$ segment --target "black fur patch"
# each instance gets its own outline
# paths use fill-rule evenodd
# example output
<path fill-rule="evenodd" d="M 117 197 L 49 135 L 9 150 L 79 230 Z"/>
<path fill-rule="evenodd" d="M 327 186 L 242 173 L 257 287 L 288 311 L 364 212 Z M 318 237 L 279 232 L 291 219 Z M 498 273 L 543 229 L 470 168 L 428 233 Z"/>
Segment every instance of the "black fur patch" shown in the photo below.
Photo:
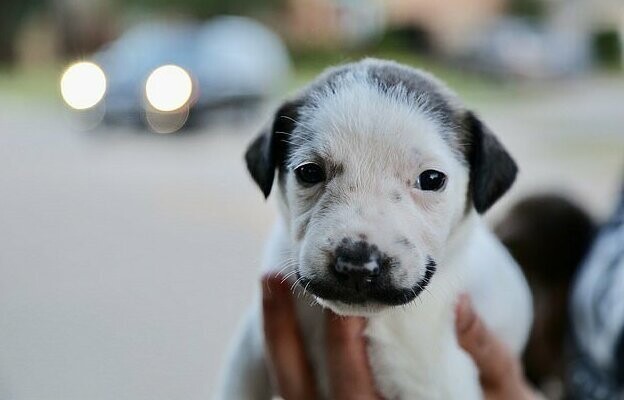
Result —
<path fill-rule="evenodd" d="M 400 305 L 408 303 L 414 299 L 424 291 L 431 281 L 436 271 L 436 263 L 431 257 L 427 257 L 427 261 L 425 267 L 425 273 L 422 279 L 410 288 L 396 288 L 390 282 L 390 275 L 382 273 L 372 286 L 363 287 L 358 290 L 341 285 L 339 280 L 334 275 L 333 279 L 325 279 L 311 278 L 303 276 L 297 271 L 297 282 L 303 287 L 315 295 L 326 300 L 335 300 L 350 304 L 365 304 L 369 302 L 375 302 L 388 305 Z M 382 263 L 382 270 L 393 267 L 391 257 L 381 256 L 388 261 Z"/>
<path fill-rule="evenodd" d="M 390 64 L 372 65 L 368 71 L 369 76 L 378 87 L 382 93 L 387 93 L 391 90 L 396 88 L 402 86 L 413 99 L 419 99 L 423 102 L 426 102 L 426 109 L 441 125 L 452 131 L 456 126 L 454 117 L 455 113 L 449 102 L 449 99 L 441 91 L 437 83 L 433 81 L 425 75 L 409 67 L 392 63 Z"/>
<path fill-rule="evenodd" d="M 477 212 L 483 213 L 491 207 L 512 185 L 515 180 L 518 170 L 517 165 L 503 146 L 486 126 L 471 112 L 466 112 L 465 127 L 467 145 L 465 154 L 470 167 L 470 180 L 468 190 L 468 200 L 472 202 Z"/>
<path fill-rule="evenodd" d="M 249 172 L 254 180 L 258 185 L 266 198 L 270 194 L 275 175 L 275 171 L 278 167 L 283 171 L 287 151 L 288 141 L 288 137 L 295 127 L 298 116 L 298 109 L 301 104 L 296 101 L 290 101 L 283 104 L 276 112 L 270 127 L 260 132 L 259 136 L 250 144 L 245 154 L 245 158 Z"/>

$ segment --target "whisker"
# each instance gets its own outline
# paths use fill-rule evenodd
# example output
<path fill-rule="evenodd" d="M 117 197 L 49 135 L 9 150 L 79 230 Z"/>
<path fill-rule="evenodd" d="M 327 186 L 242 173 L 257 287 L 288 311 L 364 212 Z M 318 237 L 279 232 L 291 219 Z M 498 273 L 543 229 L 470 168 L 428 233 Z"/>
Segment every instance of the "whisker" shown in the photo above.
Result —
<path fill-rule="evenodd" d="M 291 277 L 297 273 L 297 272 L 298 271 L 294 270 L 285 275 L 282 280 L 281 283 L 283 283 L 289 279 Z"/>
<path fill-rule="evenodd" d="M 279 118 L 284 118 L 289 120 L 293 122 L 298 124 L 299 122 L 293 118 L 289 116 L 285 115 L 280 115 Z"/>
<path fill-rule="evenodd" d="M 285 272 L 286 270 L 293 267 L 294 266 L 296 266 L 296 262 L 292 261 L 293 262 L 287 262 L 285 266 L 275 273 L 274 276 L 278 276 Z"/>
<path fill-rule="evenodd" d="M 296 279 L 290 288 L 290 290 L 294 295 L 294 290 L 300 281 L 303 280 L 303 277 L 299 277 L 298 279 L 297 277 L 297 281 Z"/>
<path fill-rule="evenodd" d="M 304 286 L 303 290 L 304 294 L 307 293 L 307 289 L 311 282 L 311 280 L 309 280 L 307 284 Z"/>

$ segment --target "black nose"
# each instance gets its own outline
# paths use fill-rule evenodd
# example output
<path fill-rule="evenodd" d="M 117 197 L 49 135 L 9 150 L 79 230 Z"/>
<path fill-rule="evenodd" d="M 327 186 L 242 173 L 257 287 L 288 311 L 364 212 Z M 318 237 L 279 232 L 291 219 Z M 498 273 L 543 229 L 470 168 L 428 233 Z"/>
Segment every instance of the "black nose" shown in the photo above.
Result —
<path fill-rule="evenodd" d="M 381 257 L 380 253 L 375 245 L 370 245 L 364 241 L 355 242 L 348 239 L 343 239 L 340 246 L 335 250 L 336 260 L 333 267 L 336 273 L 342 278 L 347 279 L 358 288 L 363 284 L 372 283 L 380 274 L 381 270 L 380 259 Z"/>

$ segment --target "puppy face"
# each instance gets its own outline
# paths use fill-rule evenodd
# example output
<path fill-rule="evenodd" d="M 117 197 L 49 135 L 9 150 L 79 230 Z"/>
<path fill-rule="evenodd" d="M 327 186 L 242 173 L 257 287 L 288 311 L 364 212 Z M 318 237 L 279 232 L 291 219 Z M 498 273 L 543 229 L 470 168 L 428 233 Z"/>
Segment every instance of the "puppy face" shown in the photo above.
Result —
<path fill-rule="evenodd" d="M 454 95 L 429 75 L 389 62 L 367 60 L 329 71 L 293 101 L 285 104 L 277 113 L 271 129 L 263 133 L 249 148 L 247 155 L 249 171 L 267 196 L 270 191 L 275 170 L 279 170 L 279 182 L 286 220 L 289 225 L 298 281 L 321 302 L 338 312 L 355 314 L 410 302 L 434 279 L 435 272 L 451 234 L 473 208 L 483 212 L 510 186 L 516 171 L 513 161 L 476 118 L 462 108 Z"/>

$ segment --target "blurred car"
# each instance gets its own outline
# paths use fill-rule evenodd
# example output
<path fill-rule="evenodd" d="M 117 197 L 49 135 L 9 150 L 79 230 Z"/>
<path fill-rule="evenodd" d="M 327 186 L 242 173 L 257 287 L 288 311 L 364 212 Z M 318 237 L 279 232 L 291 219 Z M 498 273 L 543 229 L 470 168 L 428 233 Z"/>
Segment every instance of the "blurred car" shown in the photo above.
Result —
<path fill-rule="evenodd" d="M 215 18 L 203 24 L 156 22 L 140 25 L 128 31 L 90 59 L 72 65 L 65 72 L 61 80 L 61 90 L 64 100 L 71 109 L 81 113 L 101 114 L 104 121 L 144 122 L 155 131 L 174 131 L 205 113 L 227 105 L 244 108 L 258 103 L 280 89 L 287 80 L 290 69 L 290 61 L 286 47 L 278 36 L 259 23 L 248 18 L 227 16 Z"/>

